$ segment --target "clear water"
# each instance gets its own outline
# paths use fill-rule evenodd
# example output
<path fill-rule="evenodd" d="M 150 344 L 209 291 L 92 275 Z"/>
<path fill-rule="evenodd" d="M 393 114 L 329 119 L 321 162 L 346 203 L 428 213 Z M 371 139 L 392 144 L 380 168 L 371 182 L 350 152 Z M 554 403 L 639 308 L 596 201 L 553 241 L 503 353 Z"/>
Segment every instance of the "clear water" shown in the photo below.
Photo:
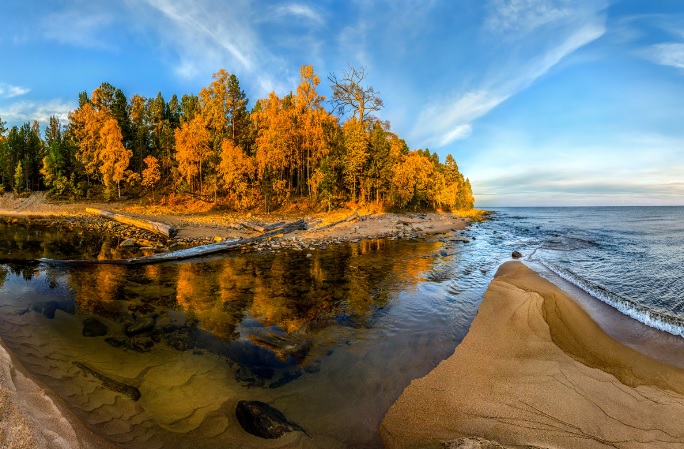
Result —
<path fill-rule="evenodd" d="M 684 336 L 684 278 L 681 273 L 684 266 L 684 207 L 590 207 L 586 208 L 521 208 L 499 209 L 499 216 L 494 226 L 503 235 L 518 235 L 518 243 L 529 260 L 537 261 L 561 277 L 623 313 L 649 326 L 680 336 Z"/>
<path fill-rule="evenodd" d="M 604 301 L 644 321 L 666 323 L 665 329 L 676 333 L 682 313 L 682 223 L 684 208 L 519 208 L 498 210 L 495 218 L 465 231 L 438 236 L 426 241 L 371 241 L 334 246 L 310 252 L 248 253 L 235 252 L 209 258 L 134 268 L 106 265 L 63 269 L 18 260 L 46 257 L 95 258 L 120 257 L 114 241 L 64 230 L 49 230 L 20 226 L 0 226 L 3 256 L 0 266 L 0 336 L 31 372 L 60 395 L 92 430 L 127 448 L 303 447 L 307 448 L 380 447 L 376 429 L 387 410 L 411 380 L 425 375 L 452 352 L 467 332 L 487 286 L 499 265 L 518 249 L 529 262 L 541 264 Z M 263 440 L 244 433 L 234 415 L 235 405 L 242 399 L 266 401 L 307 430 L 309 436 L 295 432 L 277 440 Z M 137 402 L 86 371 L 83 366 L 141 391 Z M 95 318 L 107 326 L 107 335 L 84 337 L 84 321 Z M 134 336 L 129 330 L 146 323 L 152 326 Z"/>
<path fill-rule="evenodd" d="M 49 230 L 20 226 L 4 226 L 0 227 L 7 257 L 0 267 L 0 336 L 31 372 L 61 396 L 90 428 L 126 448 L 311 447 L 380 447 L 376 428 L 389 407 L 411 380 L 425 375 L 451 353 L 464 336 L 498 263 L 486 239 L 458 242 L 459 233 L 435 237 L 428 241 L 370 241 L 334 246 L 310 252 L 248 253 L 233 252 L 211 258 L 133 268 L 107 265 L 59 268 L 33 263 L 20 263 L 18 259 L 69 257 L 69 244 L 78 258 L 118 257 L 115 242 L 81 234 L 75 243 L 65 230 Z M 307 430 L 309 436 L 296 432 L 277 440 L 262 440 L 244 432 L 234 416 L 235 405 L 242 399 L 266 401 Z M 140 399 L 136 402 L 87 370 L 140 390 Z M 94 318 L 108 327 L 106 336 L 84 336 L 84 323 Z M 153 326 L 134 336 L 130 327 L 147 323 Z"/>

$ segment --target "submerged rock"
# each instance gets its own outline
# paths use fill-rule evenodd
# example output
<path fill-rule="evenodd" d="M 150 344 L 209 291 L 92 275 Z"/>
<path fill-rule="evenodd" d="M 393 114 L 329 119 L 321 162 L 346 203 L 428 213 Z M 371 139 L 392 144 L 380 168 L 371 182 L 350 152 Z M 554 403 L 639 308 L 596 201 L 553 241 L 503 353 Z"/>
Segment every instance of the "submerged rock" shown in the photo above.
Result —
<path fill-rule="evenodd" d="M 82 335 L 85 337 L 97 337 L 106 335 L 108 332 L 108 327 L 103 323 L 96 318 L 90 317 L 83 320 L 83 326 Z"/>
<path fill-rule="evenodd" d="M 512 254 L 512 258 L 516 259 L 524 257 L 523 256 L 520 252 L 516 251 L 513 251 Z"/>
<path fill-rule="evenodd" d="M 289 432 L 296 431 L 300 431 L 308 435 L 304 429 L 300 426 L 287 420 L 283 413 L 268 404 L 258 401 L 243 401 L 238 402 L 235 413 L 239 423 L 245 431 L 253 435 L 266 439 L 275 439 L 280 437 Z"/>
<path fill-rule="evenodd" d="M 120 393 L 135 401 L 139 400 L 141 396 L 140 391 L 135 387 L 115 380 L 79 362 L 73 362 L 73 364 L 81 370 L 84 374 L 89 375 L 100 381 L 103 387 L 112 391 Z"/>
<path fill-rule="evenodd" d="M 130 337 L 152 330 L 155 327 L 156 321 L 154 318 L 149 317 L 127 324 L 124 329 L 125 334 Z"/>

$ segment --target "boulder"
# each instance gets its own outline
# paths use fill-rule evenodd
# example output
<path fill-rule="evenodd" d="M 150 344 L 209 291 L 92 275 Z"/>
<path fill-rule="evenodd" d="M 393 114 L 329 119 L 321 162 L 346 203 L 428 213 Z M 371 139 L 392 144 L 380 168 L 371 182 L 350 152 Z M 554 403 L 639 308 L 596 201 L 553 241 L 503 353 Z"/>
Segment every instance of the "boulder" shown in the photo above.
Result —
<path fill-rule="evenodd" d="M 258 401 L 247 401 L 243 400 L 238 402 L 235 413 L 239 423 L 245 431 L 260 438 L 269 439 L 274 439 L 279 438 L 288 432 L 297 431 L 306 432 L 302 427 L 287 420 L 283 413 L 268 404 Z"/>
<path fill-rule="evenodd" d="M 85 337 L 97 337 L 106 335 L 108 332 L 108 327 L 103 323 L 96 318 L 91 317 L 84 319 L 83 326 L 82 335 Z"/>

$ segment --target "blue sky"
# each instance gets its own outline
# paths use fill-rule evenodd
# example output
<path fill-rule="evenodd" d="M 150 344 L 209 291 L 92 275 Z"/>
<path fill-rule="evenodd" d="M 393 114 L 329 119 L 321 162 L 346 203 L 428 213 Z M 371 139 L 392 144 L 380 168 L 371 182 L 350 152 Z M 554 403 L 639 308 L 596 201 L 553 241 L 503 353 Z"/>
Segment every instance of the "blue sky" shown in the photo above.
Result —
<path fill-rule="evenodd" d="M 380 92 L 386 107 L 378 115 L 414 148 L 429 148 L 442 156 L 453 153 L 463 173 L 471 179 L 478 206 L 561 205 L 684 204 L 684 3 L 679 0 L 587 0 L 417 0 L 357 1 L 139 0 L 4 0 L 0 16 L 0 117 L 11 125 L 37 119 L 44 125 L 51 113 L 63 118 L 76 106 L 78 91 L 91 91 L 105 80 L 122 90 L 129 98 L 136 93 L 147 96 L 195 93 L 211 82 L 211 75 L 221 67 L 237 75 L 252 104 L 273 90 L 280 95 L 296 89 L 299 65 L 311 64 L 324 81 L 328 73 L 341 73 L 349 62 L 368 68 L 368 83 Z M 325 81 L 320 90 L 326 96 L 330 91 Z"/>

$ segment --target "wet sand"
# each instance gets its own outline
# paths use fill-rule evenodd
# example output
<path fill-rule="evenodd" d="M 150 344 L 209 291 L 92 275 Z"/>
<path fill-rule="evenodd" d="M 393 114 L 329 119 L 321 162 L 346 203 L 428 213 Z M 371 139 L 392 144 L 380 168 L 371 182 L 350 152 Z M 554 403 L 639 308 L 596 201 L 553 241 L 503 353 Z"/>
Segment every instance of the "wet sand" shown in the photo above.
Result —
<path fill-rule="evenodd" d="M 4 449 L 87 449 L 91 448 L 114 449 L 115 446 L 88 430 L 49 389 L 32 380 L 20 364 L 9 353 L 0 341 L 0 446 Z"/>
<path fill-rule="evenodd" d="M 387 413 L 380 427 L 381 437 L 387 448 L 436 448 L 460 438 L 475 436 L 498 442 L 507 447 L 602 448 L 683 448 L 684 442 L 684 370 L 656 361 L 620 343 L 605 333 L 571 297 L 519 262 L 509 262 L 501 266 L 485 294 L 485 298 L 467 336 L 452 355 L 426 376 L 411 383 Z"/>

